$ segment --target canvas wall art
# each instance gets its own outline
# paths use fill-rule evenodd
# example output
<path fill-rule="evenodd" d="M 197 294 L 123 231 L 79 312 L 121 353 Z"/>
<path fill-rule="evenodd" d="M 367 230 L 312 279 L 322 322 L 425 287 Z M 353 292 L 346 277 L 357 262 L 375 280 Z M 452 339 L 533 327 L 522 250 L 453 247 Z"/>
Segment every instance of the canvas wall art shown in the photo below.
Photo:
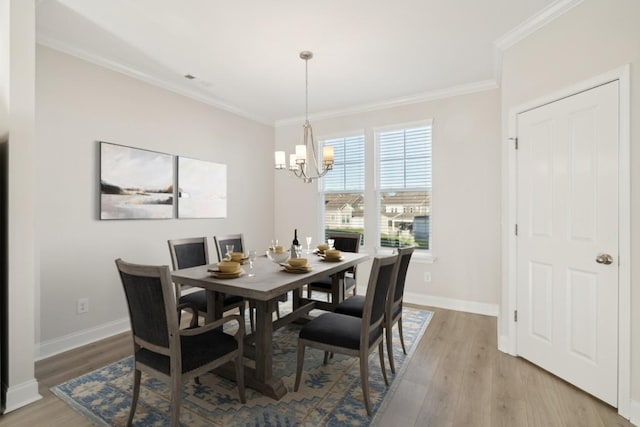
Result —
<path fill-rule="evenodd" d="M 100 219 L 159 219 L 174 218 L 174 157 L 168 154 L 119 145 L 105 142 L 100 142 L 100 149 L 101 179 Z"/>
<path fill-rule="evenodd" d="M 225 218 L 227 214 L 227 165 L 184 157 L 178 157 L 178 218 Z"/>

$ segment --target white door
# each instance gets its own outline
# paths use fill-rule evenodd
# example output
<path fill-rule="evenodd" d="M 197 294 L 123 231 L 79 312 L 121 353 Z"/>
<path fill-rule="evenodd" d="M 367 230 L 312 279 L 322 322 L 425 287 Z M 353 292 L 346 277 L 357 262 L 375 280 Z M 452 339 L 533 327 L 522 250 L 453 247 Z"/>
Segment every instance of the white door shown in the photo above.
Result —
<path fill-rule="evenodd" d="M 617 408 L 618 311 L 618 81 L 595 88 L 519 114 L 517 120 L 518 143 L 517 166 L 517 353 L 523 357 Z"/>

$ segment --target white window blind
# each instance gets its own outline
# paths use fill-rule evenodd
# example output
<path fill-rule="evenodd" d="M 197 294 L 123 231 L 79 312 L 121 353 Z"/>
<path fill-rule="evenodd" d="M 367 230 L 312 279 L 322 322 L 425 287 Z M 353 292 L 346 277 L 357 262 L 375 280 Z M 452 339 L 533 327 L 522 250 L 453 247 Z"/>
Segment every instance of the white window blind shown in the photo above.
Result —
<path fill-rule="evenodd" d="M 323 180 L 324 184 L 324 191 L 329 192 L 352 191 L 363 191 L 365 184 L 365 142 L 364 135 L 329 139 L 323 141 L 323 146 L 332 146 L 334 150 L 334 162 L 333 169 L 326 174 Z"/>
<path fill-rule="evenodd" d="M 431 148 L 432 136 L 431 125 L 413 128 L 388 131 L 378 133 L 379 153 L 379 190 L 411 190 L 416 189 L 431 190 Z"/>

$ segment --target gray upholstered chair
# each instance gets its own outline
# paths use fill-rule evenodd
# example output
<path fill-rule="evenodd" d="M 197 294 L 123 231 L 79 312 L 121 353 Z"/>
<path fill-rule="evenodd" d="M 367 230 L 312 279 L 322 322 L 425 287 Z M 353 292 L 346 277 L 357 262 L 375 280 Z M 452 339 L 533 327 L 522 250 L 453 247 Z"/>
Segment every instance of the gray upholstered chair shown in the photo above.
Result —
<path fill-rule="evenodd" d="M 383 376 L 388 386 L 388 382 L 384 362 L 383 337 L 383 325 L 388 290 L 392 287 L 397 275 L 397 255 L 374 258 L 361 318 L 337 313 L 325 313 L 305 324 L 300 331 L 299 336 L 297 354 L 297 368 L 294 391 L 298 390 L 300 383 L 306 346 L 325 350 L 324 362 L 326 365 L 329 352 L 357 356 L 360 360 L 360 374 L 365 406 L 368 414 L 371 415 L 371 407 L 368 389 L 368 361 L 370 353 L 377 347 Z"/>
<path fill-rule="evenodd" d="M 402 327 L 402 307 L 406 276 L 411 257 L 415 249 L 413 246 L 398 249 L 398 260 L 399 266 L 397 270 L 397 276 L 394 287 L 390 292 L 393 297 L 387 299 L 387 304 L 385 312 L 385 330 L 388 357 L 392 373 L 395 373 L 395 368 L 392 345 L 392 326 L 397 323 L 398 327 L 400 340 L 404 354 L 407 355 L 404 341 Z M 362 317 L 365 302 L 365 298 L 359 295 L 350 298 L 344 301 L 337 306 L 335 312 L 357 317 Z"/>
<path fill-rule="evenodd" d="M 242 234 L 229 234 L 231 235 L 219 236 L 214 236 L 214 240 L 216 248 L 218 259 L 220 261 L 225 257 L 226 253 L 226 245 L 234 245 L 234 252 L 244 252 L 244 240 Z"/>
<path fill-rule="evenodd" d="M 332 232 L 327 234 L 327 239 L 334 239 L 334 248 L 344 252 L 358 253 L 360 248 L 361 234 L 356 232 Z M 307 298 L 310 299 L 313 291 L 320 292 L 327 294 L 327 302 L 332 294 L 332 279 L 328 276 L 307 284 Z M 344 278 L 344 291 L 345 297 L 348 290 L 351 288 L 354 296 L 357 292 L 356 277 L 357 267 L 355 266 L 347 271 Z"/>
<path fill-rule="evenodd" d="M 171 426 L 178 426 L 181 401 L 182 383 L 194 378 L 230 361 L 235 361 L 236 375 L 240 402 L 245 403 L 243 353 L 244 327 L 244 318 L 237 315 L 228 316 L 201 327 L 197 327 L 197 309 L 192 305 L 195 321 L 189 329 L 179 329 L 178 309 L 168 266 L 147 266 L 131 264 L 118 259 L 116 263 L 124 290 L 129 310 L 134 348 L 134 382 L 131 407 L 127 425 L 132 425 L 139 395 L 142 372 L 170 383 Z M 238 326 L 237 332 L 233 335 L 222 332 L 222 325 L 229 322 L 236 322 Z"/>
<path fill-rule="evenodd" d="M 208 246 L 206 237 L 199 237 L 195 238 L 176 239 L 168 241 L 172 264 L 174 270 L 209 264 Z M 202 289 L 187 293 L 183 295 L 181 291 L 189 287 L 175 283 L 175 292 L 178 303 L 194 303 L 201 315 L 207 313 L 207 298 L 206 291 Z M 244 317 L 245 301 L 242 297 L 235 295 L 224 295 L 224 312 L 238 307 L 240 315 Z"/>

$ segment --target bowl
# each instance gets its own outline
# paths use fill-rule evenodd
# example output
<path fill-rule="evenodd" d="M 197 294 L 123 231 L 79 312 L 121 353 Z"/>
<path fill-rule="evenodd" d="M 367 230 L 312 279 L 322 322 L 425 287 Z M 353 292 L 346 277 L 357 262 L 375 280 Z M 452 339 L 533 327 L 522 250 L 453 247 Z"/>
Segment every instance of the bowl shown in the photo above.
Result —
<path fill-rule="evenodd" d="M 288 260 L 288 264 L 293 267 L 303 267 L 307 265 L 307 259 L 305 258 L 291 258 Z"/>
<path fill-rule="evenodd" d="M 238 262 L 240 262 L 244 257 L 244 253 L 242 252 L 232 252 L 231 255 L 231 261 Z"/>
<path fill-rule="evenodd" d="M 341 254 L 342 253 L 338 250 L 334 249 L 327 249 L 325 252 L 325 258 L 336 259 L 340 258 Z"/>
<path fill-rule="evenodd" d="M 326 251 L 329 247 L 327 244 L 318 244 L 317 247 L 318 251 L 322 252 Z"/>
<path fill-rule="evenodd" d="M 240 265 L 238 262 L 230 261 L 222 261 L 217 264 L 218 269 L 223 273 L 234 273 L 239 270 Z"/>
<path fill-rule="evenodd" d="M 282 263 L 288 260 L 290 256 L 289 251 L 279 252 L 275 252 L 269 249 L 266 253 L 267 257 L 272 261 L 276 263 Z"/>

